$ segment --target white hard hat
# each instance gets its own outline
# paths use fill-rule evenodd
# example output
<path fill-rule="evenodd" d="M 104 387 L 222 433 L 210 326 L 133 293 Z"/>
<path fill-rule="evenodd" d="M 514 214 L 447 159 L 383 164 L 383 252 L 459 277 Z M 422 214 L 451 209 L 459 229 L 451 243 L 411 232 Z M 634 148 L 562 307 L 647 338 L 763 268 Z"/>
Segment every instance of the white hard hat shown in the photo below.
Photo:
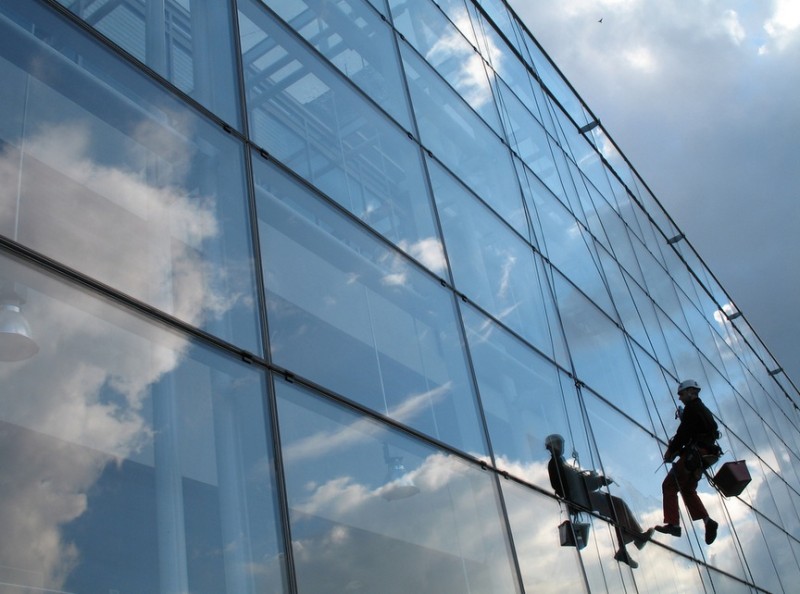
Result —
<path fill-rule="evenodd" d="M 688 379 L 681 382 L 678 387 L 677 392 L 679 394 L 684 390 L 690 388 L 695 388 L 699 392 L 701 389 L 699 385 L 694 379 Z"/>

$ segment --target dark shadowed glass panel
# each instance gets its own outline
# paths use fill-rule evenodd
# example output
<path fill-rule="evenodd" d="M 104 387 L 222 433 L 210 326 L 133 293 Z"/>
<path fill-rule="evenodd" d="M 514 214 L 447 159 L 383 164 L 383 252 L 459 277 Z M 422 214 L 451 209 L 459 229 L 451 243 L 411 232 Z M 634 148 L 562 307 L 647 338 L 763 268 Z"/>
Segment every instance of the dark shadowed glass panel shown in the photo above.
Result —
<path fill-rule="evenodd" d="M 211 0 L 199 2 L 195 0 L 57 0 L 90 25 L 186 93 L 235 127 L 240 127 L 239 93 L 233 39 L 232 12 L 229 0 Z"/>
<path fill-rule="evenodd" d="M 453 295 L 404 257 L 284 173 L 262 161 L 255 160 L 257 202 L 267 296 L 271 351 L 274 362 L 384 414 L 464 451 L 483 457 L 486 448 L 463 342 L 457 321 Z"/>
<path fill-rule="evenodd" d="M 99 43 L 36 2 L 11 3 L 0 2 L 0 108 L 4 115 L 0 124 L 0 233 L 144 302 L 254 352 L 261 352 L 258 324 L 242 147 L 235 138 L 209 123 Z"/>
<path fill-rule="evenodd" d="M 0 580 L 3 592 L 189 592 L 201 594 L 283 594 L 286 582 L 281 532 L 275 501 L 272 452 L 268 448 L 264 377 L 255 368 L 153 324 L 136 315 L 20 263 L 0 255 L 2 275 L 20 297 L 38 352 L 23 362 L 0 362 L 0 466 L 0 521 L 4 527 L 0 545 Z"/>
<path fill-rule="evenodd" d="M 286 469 L 286 486 L 299 594 L 323 594 L 354 591 L 406 594 L 413 592 L 460 594 L 467 592 L 519 592 L 500 508 L 495 480 L 488 471 L 330 402 L 296 385 L 276 379 L 282 452 Z"/>
<path fill-rule="evenodd" d="M 419 249 L 433 249 L 438 241 L 428 191 L 425 183 L 419 146 L 359 93 L 328 63 L 311 50 L 263 7 L 251 0 L 241 0 L 240 6 L 240 27 L 247 94 L 250 134 L 257 144 L 412 256 Z M 437 257 L 435 273 L 443 274 L 443 258 Z"/>

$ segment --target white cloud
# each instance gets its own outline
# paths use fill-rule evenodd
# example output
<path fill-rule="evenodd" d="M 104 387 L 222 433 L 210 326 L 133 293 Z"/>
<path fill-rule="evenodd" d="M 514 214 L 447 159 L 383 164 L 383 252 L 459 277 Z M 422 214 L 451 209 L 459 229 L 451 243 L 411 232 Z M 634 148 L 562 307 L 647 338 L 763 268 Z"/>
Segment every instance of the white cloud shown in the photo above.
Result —
<path fill-rule="evenodd" d="M 737 45 L 741 44 L 746 38 L 746 32 L 742 24 L 739 19 L 739 16 L 735 10 L 727 9 L 723 15 L 723 26 L 733 43 Z"/>
<path fill-rule="evenodd" d="M 797 41 L 798 35 L 800 28 L 800 4 L 795 0 L 775 0 L 774 5 L 774 11 L 764 24 L 763 29 L 774 43 L 774 45 L 779 51 L 785 49 L 789 44 Z M 766 52 L 768 47 L 765 44 L 761 49 Z"/>
<path fill-rule="evenodd" d="M 643 46 L 639 46 L 624 50 L 623 55 L 625 62 L 634 69 L 646 74 L 652 74 L 657 70 L 658 64 L 653 52 L 647 47 Z"/>

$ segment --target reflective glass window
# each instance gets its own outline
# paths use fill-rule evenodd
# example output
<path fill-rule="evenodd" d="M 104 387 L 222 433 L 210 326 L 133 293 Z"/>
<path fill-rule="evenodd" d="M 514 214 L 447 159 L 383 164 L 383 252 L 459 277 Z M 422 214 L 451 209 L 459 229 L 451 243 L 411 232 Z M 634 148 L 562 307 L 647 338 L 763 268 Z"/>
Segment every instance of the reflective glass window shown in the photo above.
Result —
<path fill-rule="evenodd" d="M 503 218 L 524 235 L 527 229 L 520 190 L 513 167 L 509 150 L 500 139 L 464 102 L 414 51 L 401 43 L 401 51 L 422 141 L 429 150 L 469 186 Z M 485 163 L 491 163 L 493 167 L 485 167 Z"/>
<path fill-rule="evenodd" d="M 486 455 L 485 441 L 479 421 L 475 394 L 466 363 L 465 348 L 457 321 L 453 294 L 405 258 L 273 166 L 256 159 L 255 166 L 258 215 L 267 298 L 271 354 L 274 362 L 394 419 L 476 456 Z"/>
<path fill-rule="evenodd" d="M 614 310 L 617 313 L 624 328 L 630 335 L 642 345 L 650 346 L 648 335 L 645 325 L 645 315 L 637 310 L 637 305 L 632 296 L 634 281 L 625 273 L 614 259 L 602 246 L 595 244 L 600 269 L 607 282 L 606 287 L 612 298 Z"/>
<path fill-rule="evenodd" d="M 564 508 L 553 500 L 511 481 L 503 480 L 501 484 L 525 592 L 534 592 L 544 594 L 574 593 L 587 592 L 587 586 L 575 547 L 555 546 L 559 538 L 559 527 L 566 517 Z"/>
<path fill-rule="evenodd" d="M 781 529 L 792 535 L 796 539 L 800 533 L 800 518 L 794 506 L 790 493 L 789 488 L 783 478 L 773 470 L 768 470 L 766 475 L 769 486 L 779 512 L 779 517 L 774 518 L 775 523 L 781 527 Z"/>
<path fill-rule="evenodd" d="M 668 592 L 683 592 L 688 593 L 715 592 L 708 580 L 707 573 L 707 568 L 698 566 L 695 560 L 674 553 L 670 549 L 650 544 L 642 553 L 637 553 L 640 563 L 639 568 L 633 572 L 636 584 L 635 590 L 641 594 L 660 594 Z M 716 592 L 725 592 L 725 594 L 752 594 L 750 589 L 739 590 L 733 589 L 718 589 Z M 720 583 L 727 584 L 726 580 Z"/>
<path fill-rule="evenodd" d="M 760 527 L 763 539 L 752 547 L 749 552 L 752 559 L 756 554 L 755 547 L 759 545 L 765 547 L 762 554 L 762 558 L 769 557 L 761 563 L 754 563 L 750 564 L 754 579 L 756 585 L 768 592 L 790 592 L 795 586 L 795 580 L 798 576 L 797 561 L 785 535 L 781 530 L 764 518 L 758 516 L 757 520 Z"/>
<path fill-rule="evenodd" d="M 470 306 L 462 306 L 462 312 L 475 373 L 497 466 L 531 483 L 536 484 L 549 491 L 551 487 L 546 468 L 547 458 L 545 440 L 548 435 L 559 434 L 565 437 L 572 449 L 586 452 L 585 431 L 573 383 L 549 361 Z"/>
<path fill-rule="evenodd" d="M 250 132 L 256 143 L 383 235 L 413 255 L 417 246 L 424 244 L 434 249 L 437 242 L 432 209 L 424 179 L 419 146 L 350 85 L 325 61 L 309 49 L 280 23 L 263 7 L 250 0 L 243 0 L 240 4 L 240 28 L 247 95 Z"/>
<path fill-rule="evenodd" d="M 636 370 L 640 378 L 640 384 L 651 420 L 651 429 L 663 439 L 667 439 L 671 436 L 666 434 L 671 428 L 676 411 L 675 381 L 652 357 L 635 344 L 632 348 Z"/>
<path fill-rule="evenodd" d="M 24 299 L 21 313 L 26 317 L 38 352 L 21 362 L 0 361 L 0 455 L 3 477 L 0 483 L 0 519 L 4 528 L 0 546 L 0 581 L 5 592 L 179 592 L 247 594 L 286 592 L 283 541 L 277 513 L 272 454 L 268 445 L 264 376 L 252 366 L 223 355 L 54 278 L 0 256 L 2 275 Z"/>
<path fill-rule="evenodd" d="M 651 297 L 669 317 L 671 321 L 685 333 L 689 332 L 688 327 L 675 291 L 675 287 L 671 278 L 668 274 L 657 262 L 650 252 L 645 250 L 637 250 L 637 257 L 641 264 L 641 269 L 644 275 L 648 292 Z"/>
<path fill-rule="evenodd" d="M 595 249 L 595 243 L 591 235 L 559 201 L 549 192 L 538 192 L 533 195 L 536 209 L 543 233 L 543 242 L 546 247 L 546 252 L 551 262 L 564 274 L 583 290 L 610 315 L 616 317 Z"/>
<path fill-rule="evenodd" d="M 644 285 L 644 279 L 636 256 L 646 250 L 645 246 L 639 242 L 635 235 L 631 236 L 627 227 L 615 211 L 602 198 L 598 197 L 594 202 L 598 205 L 595 211 L 599 219 L 599 225 L 602 229 L 596 236 L 609 250 L 625 270 L 640 283 Z"/>
<path fill-rule="evenodd" d="M 662 465 L 662 455 L 658 443 L 646 431 L 593 395 L 584 391 L 582 393 L 593 439 L 596 443 L 601 462 L 595 469 L 601 471 L 603 475 L 614 480 L 608 487 L 608 491 L 620 500 L 616 514 L 621 515 L 624 508 L 630 510 L 637 524 L 643 529 L 663 522 L 661 485 L 667 471 Z M 651 547 L 646 547 L 639 552 L 633 547 L 629 547 L 629 552 L 643 567 L 648 561 Z M 656 534 L 656 540 L 684 549 L 685 543 L 678 543 Z"/>
<path fill-rule="evenodd" d="M 226 1 L 200 2 L 185 0 L 57 0 L 90 25 L 197 101 L 238 129 L 241 121 L 230 3 Z"/>
<path fill-rule="evenodd" d="M 542 277 L 541 267 L 531 247 L 502 222 L 442 168 L 431 160 L 429 169 L 456 285 L 460 291 L 547 354 L 553 356 L 560 342 L 551 296 Z"/>
<path fill-rule="evenodd" d="M 746 567 L 758 558 L 758 564 L 769 563 L 763 556 L 752 557 L 750 549 L 756 550 L 763 545 L 763 540 L 756 516 L 752 509 L 739 498 L 732 498 L 710 497 L 703 495 L 703 500 L 710 514 L 720 524 L 717 538 L 712 548 L 707 549 L 707 561 L 715 568 L 743 580 L 752 581 L 751 573 L 752 567 Z M 692 534 L 692 537 L 699 536 L 698 547 L 702 549 L 706 547 L 703 541 L 703 532 L 698 522 L 700 535 Z M 729 523 L 728 517 L 733 518 L 733 524 Z M 741 557 L 744 551 L 745 558 Z"/>
<path fill-rule="evenodd" d="M 587 215 L 596 219 L 596 214 L 590 200 L 581 174 L 578 169 L 566 154 L 559 148 L 554 147 L 552 153 L 556 176 L 550 183 L 550 188 L 577 218 L 596 233 L 597 229 L 596 221 L 592 220 L 592 225 L 590 228 Z"/>
<path fill-rule="evenodd" d="M 677 371 L 677 378 L 704 378 L 704 363 L 705 359 L 700 356 L 695 346 L 678 327 L 657 308 L 657 314 L 669 349 Z"/>
<path fill-rule="evenodd" d="M 421 2 L 391 2 L 394 25 L 420 54 L 497 133 L 501 133 L 500 122 L 485 64 L 480 54 L 476 53 L 459 28 L 448 20 L 434 4 L 426 0 Z M 469 25 L 467 14 L 463 12 L 463 16 L 467 21 L 465 27 Z"/>
<path fill-rule="evenodd" d="M 684 316 L 687 320 L 693 341 L 695 345 L 718 369 L 723 370 L 724 366 L 719 354 L 712 332 L 706 320 L 700 312 L 682 291 L 678 290 L 677 293 L 678 299 L 682 306 Z"/>
<path fill-rule="evenodd" d="M 579 379 L 645 425 L 649 420 L 639 387 L 629 348 L 625 336 L 614 323 L 571 284 L 560 277 L 556 279 L 557 300 L 561 314 L 568 347 Z"/>
<path fill-rule="evenodd" d="M 671 353 L 668 347 L 656 306 L 642 288 L 626 275 L 628 288 L 636 306 L 636 315 L 641 317 L 647 337 L 646 342 L 642 343 L 655 357 L 662 366 L 674 373 L 675 368 Z M 625 327 L 629 332 L 631 328 Z"/>
<path fill-rule="evenodd" d="M 582 125 L 588 123 L 587 117 L 582 104 L 561 74 L 547 57 L 533 38 L 526 36 L 526 43 L 529 54 L 536 72 L 547 88 L 576 122 Z"/>
<path fill-rule="evenodd" d="M 345 75 L 368 94 L 406 129 L 412 130 L 409 111 L 392 30 L 364 0 L 283 0 L 263 2 L 301 35 Z M 254 2 L 239 1 L 239 8 L 251 14 Z"/>
<path fill-rule="evenodd" d="M 520 592 L 501 513 L 495 480 L 489 472 L 321 398 L 295 385 L 276 379 L 282 452 L 286 470 L 286 487 L 299 594 L 309 594 L 356 591 L 402 594 L 417 592 L 460 594 L 467 592 Z"/>
<path fill-rule="evenodd" d="M 4 116 L 0 128 L 0 229 L 5 235 L 137 299 L 254 352 L 260 352 L 251 238 L 248 216 L 242 145 L 234 138 L 208 123 L 96 41 L 35 2 L 3 2 L 0 9 L 8 17 L 0 19 L 0 71 L 3 81 L 0 103 Z"/>
<path fill-rule="evenodd" d="M 572 159 L 597 190 L 601 196 L 611 204 L 615 204 L 615 199 L 608 180 L 609 174 L 599 152 L 586 138 L 583 134 L 572 133 L 569 136 Z"/>
<path fill-rule="evenodd" d="M 506 136 L 510 145 L 531 170 L 550 187 L 552 191 L 559 192 L 561 184 L 557 170 L 554 166 L 551 145 L 556 142 L 549 136 L 541 124 L 504 82 L 498 81 L 497 87 L 500 95 L 503 108 L 501 112 Z"/>

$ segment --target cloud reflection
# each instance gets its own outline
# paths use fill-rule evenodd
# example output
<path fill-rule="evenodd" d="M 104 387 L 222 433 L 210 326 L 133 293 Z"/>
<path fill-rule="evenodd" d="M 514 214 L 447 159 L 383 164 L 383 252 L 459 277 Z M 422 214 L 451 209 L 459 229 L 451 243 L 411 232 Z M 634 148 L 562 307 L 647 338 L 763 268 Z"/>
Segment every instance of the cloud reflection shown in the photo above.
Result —
<path fill-rule="evenodd" d="M 493 96 L 482 57 L 473 51 L 470 45 L 464 41 L 461 31 L 471 30 L 472 25 L 467 12 L 459 11 L 455 24 L 459 31 L 449 29 L 437 38 L 435 42 L 425 55 L 426 60 L 432 64 L 439 64 L 446 61 L 450 62 L 457 61 L 457 74 L 451 82 L 462 96 L 475 108 L 479 109 L 493 100 Z M 485 42 L 488 46 L 492 63 L 499 65 L 503 55 L 488 37 Z"/>
<path fill-rule="evenodd" d="M 331 591 L 338 580 L 384 580 L 396 574 L 396 567 L 405 568 L 393 581 L 399 589 L 386 591 L 406 591 L 413 584 L 429 589 L 436 583 L 435 591 L 462 592 L 466 583 L 483 584 L 479 591 L 513 591 L 511 569 L 494 491 L 489 476 L 453 457 L 442 453 L 431 453 L 405 477 L 419 487 L 419 493 L 413 497 L 389 501 L 380 496 L 382 487 L 370 488 L 351 476 L 339 476 L 290 494 L 295 538 L 294 549 L 299 552 L 302 578 L 315 583 L 310 591 Z M 424 556 L 429 571 L 419 573 L 417 557 Z M 314 572 L 304 568 L 304 564 L 314 565 Z"/>
<path fill-rule="evenodd" d="M 190 188 L 189 174 L 194 156 L 183 136 L 145 119 L 110 153 L 104 153 L 96 131 L 81 122 L 44 126 L 25 139 L 23 157 L 9 145 L 0 154 L 0 226 L 10 230 L 17 215 L 15 205 L 19 196 L 19 241 L 124 292 L 156 306 L 192 324 L 201 327 L 206 319 L 219 317 L 245 298 L 243 279 L 248 279 L 248 266 L 212 267 L 203 251 L 221 234 L 214 197 Z M 190 126 L 176 117 L 176 124 L 182 133 L 190 134 Z M 112 159 L 124 163 L 124 167 L 108 162 Z"/>
<path fill-rule="evenodd" d="M 118 464 L 127 459 L 142 459 L 154 436 L 144 410 L 150 386 L 176 367 L 187 344 L 179 337 L 165 334 L 158 349 L 136 334 L 129 334 L 102 321 L 99 303 L 87 298 L 76 308 L 29 291 L 27 311 L 39 330 L 41 350 L 37 356 L 22 363 L 0 366 L 0 380 L 4 387 L 0 410 L 0 453 L 4 480 L 0 482 L 0 521 L 5 531 L 0 543 L 0 558 L 3 564 L 16 569 L 6 575 L 31 586 L 61 590 L 72 569 L 80 562 L 81 550 L 62 536 L 62 528 L 88 511 L 88 493 L 109 464 Z"/>

